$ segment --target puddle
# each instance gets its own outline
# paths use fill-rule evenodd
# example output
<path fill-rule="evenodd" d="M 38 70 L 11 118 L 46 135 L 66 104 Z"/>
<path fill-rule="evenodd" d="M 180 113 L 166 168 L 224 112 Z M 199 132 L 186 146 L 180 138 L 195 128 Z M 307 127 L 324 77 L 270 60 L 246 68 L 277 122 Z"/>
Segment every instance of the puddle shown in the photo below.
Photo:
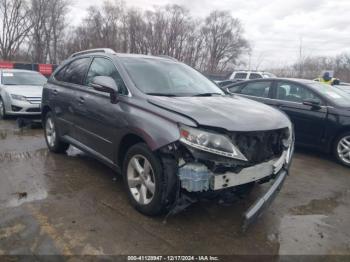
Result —
<path fill-rule="evenodd" d="M 329 230 L 332 230 L 331 226 L 324 222 L 327 216 L 323 215 L 294 215 L 283 217 L 282 222 L 281 220 L 279 239 L 280 244 L 279 255 L 319 255 L 328 254 L 328 250 L 329 246 L 330 238 L 328 234 Z"/>
<path fill-rule="evenodd" d="M 335 208 L 339 205 L 339 199 L 342 195 L 342 193 L 341 192 L 337 192 L 334 196 L 328 198 L 322 199 L 317 199 L 311 200 L 308 204 L 295 207 L 290 209 L 291 214 L 296 215 L 302 215 L 323 214 L 328 214 L 332 213 Z"/>

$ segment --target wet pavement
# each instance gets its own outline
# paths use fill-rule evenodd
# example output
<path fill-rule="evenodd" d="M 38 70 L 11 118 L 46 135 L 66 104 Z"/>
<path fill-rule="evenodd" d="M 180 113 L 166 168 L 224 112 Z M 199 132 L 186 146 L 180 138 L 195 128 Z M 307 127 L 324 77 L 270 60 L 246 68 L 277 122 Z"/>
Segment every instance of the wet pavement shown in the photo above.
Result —
<path fill-rule="evenodd" d="M 72 255 L 157 254 L 267 254 L 271 255 L 286 254 L 331 254 L 350 254 L 350 170 L 334 162 L 329 156 L 307 151 L 298 151 L 295 155 L 290 175 L 280 193 L 261 219 L 249 228 L 246 233 L 241 233 L 241 215 L 253 202 L 256 196 L 266 190 L 266 186 L 257 187 L 248 199 L 238 200 L 230 205 L 221 205 L 215 202 L 204 202 L 193 205 L 185 211 L 166 220 L 162 217 L 154 218 L 145 217 L 137 212 L 129 205 L 121 178 L 107 167 L 74 148 L 70 148 L 67 155 L 57 155 L 48 152 L 44 141 L 42 129 L 18 129 L 14 120 L 0 121 L 0 254 L 61 254 Z"/>

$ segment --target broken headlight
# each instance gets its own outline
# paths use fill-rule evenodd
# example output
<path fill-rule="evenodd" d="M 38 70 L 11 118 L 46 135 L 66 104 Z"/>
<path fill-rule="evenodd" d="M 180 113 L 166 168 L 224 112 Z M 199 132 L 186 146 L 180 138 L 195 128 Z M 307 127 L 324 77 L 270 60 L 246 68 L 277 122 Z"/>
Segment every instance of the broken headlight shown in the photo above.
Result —
<path fill-rule="evenodd" d="M 185 144 L 197 149 L 211 153 L 239 160 L 248 161 L 247 159 L 239 150 L 230 140 L 230 139 L 223 135 L 201 130 L 199 129 L 193 128 L 186 126 L 180 125 L 180 141 Z"/>

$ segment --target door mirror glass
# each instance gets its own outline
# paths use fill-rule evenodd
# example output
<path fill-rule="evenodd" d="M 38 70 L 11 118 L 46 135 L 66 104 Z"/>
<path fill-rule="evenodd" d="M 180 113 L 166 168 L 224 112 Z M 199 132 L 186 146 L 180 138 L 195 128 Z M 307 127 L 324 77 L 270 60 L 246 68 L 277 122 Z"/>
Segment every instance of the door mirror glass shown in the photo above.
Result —
<path fill-rule="evenodd" d="M 118 87 L 113 78 L 106 76 L 97 76 L 93 78 L 90 84 L 91 87 L 98 91 L 102 92 L 109 93 L 111 98 L 111 102 L 114 103 L 116 102 L 116 98 L 118 91 Z"/>

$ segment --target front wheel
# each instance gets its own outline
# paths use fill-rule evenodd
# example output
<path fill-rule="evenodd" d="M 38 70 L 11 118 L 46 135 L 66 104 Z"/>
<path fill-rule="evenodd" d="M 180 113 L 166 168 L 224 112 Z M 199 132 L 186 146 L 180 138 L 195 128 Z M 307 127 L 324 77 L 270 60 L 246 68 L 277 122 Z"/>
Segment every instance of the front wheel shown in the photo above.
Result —
<path fill-rule="evenodd" d="M 45 137 L 46 142 L 48 147 L 50 151 L 57 153 L 65 153 L 69 146 L 69 144 L 62 141 L 60 139 L 57 132 L 57 129 L 53 115 L 51 112 L 48 112 L 45 117 L 44 127 Z"/>
<path fill-rule="evenodd" d="M 334 148 L 334 154 L 338 161 L 344 165 L 350 167 L 350 132 L 347 132 L 339 136 L 335 143 Z"/>
<path fill-rule="evenodd" d="M 158 215 L 166 211 L 166 201 L 163 200 L 167 198 L 165 195 L 166 193 L 165 177 L 160 159 L 149 149 L 147 145 L 142 142 L 131 147 L 126 154 L 123 166 L 123 175 L 125 186 L 127 190 L 130 201 L 134 208 L 143 214 L 151 216 Z"/>

